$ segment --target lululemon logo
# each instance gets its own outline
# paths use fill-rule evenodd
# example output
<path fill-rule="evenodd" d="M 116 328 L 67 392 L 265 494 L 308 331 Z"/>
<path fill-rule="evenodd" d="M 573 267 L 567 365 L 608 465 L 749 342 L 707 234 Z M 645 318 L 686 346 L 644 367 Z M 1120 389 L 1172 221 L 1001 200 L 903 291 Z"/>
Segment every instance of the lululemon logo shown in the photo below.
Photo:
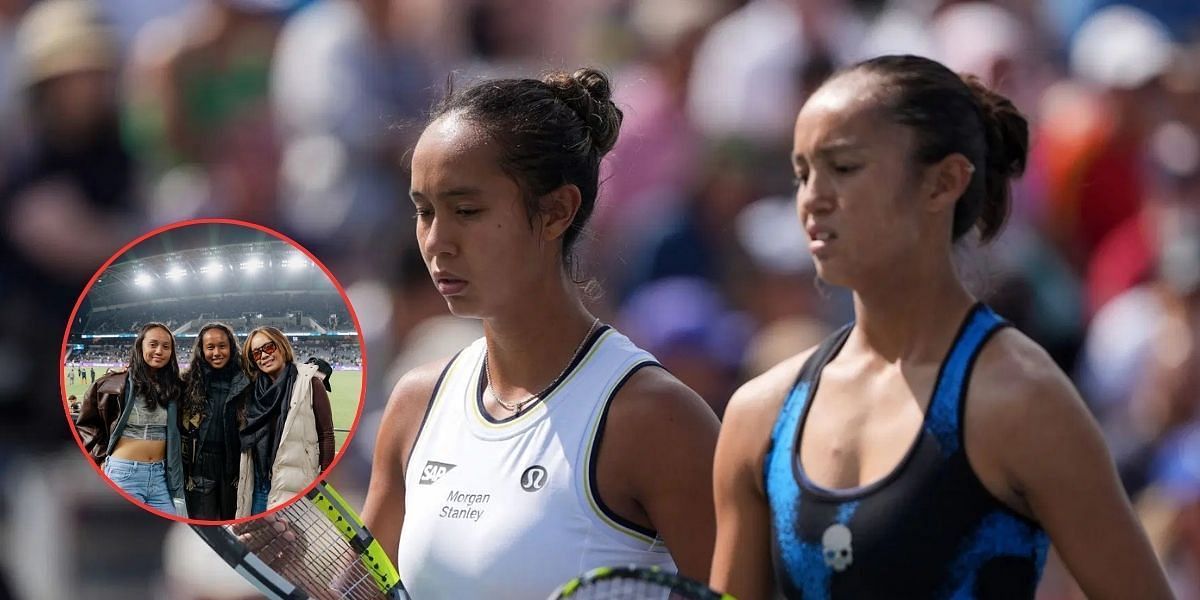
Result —
<path fill-rule="evenodd" d="M 545 468 L 539 465 L 535 465 L 528 468 L 522 473 L 520 481 L 521 488 L 527 492 L 533 492 L 541 489 L 545 484 L 547 480 L 547 472 Z"/>

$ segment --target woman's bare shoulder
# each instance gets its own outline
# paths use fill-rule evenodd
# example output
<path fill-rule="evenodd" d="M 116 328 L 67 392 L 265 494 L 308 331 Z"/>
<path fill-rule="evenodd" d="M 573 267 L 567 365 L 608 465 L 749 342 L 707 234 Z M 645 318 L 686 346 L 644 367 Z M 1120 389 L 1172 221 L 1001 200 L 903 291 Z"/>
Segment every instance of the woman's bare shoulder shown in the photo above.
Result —
<path fill-rule="evenodd" d="M 416 410 L 423 413 L 452 357 L 444 357 L 429 362 L 412 369 L 402 375 L 393 388 L 389 398 L 387 410 L 389 414 L 398 412 L 407 414 L 411 411 Z"/>
<path fill-rule="evenodd" d="M 1045 350 L 1029 337 L 1014 328 L 1009 327 L 999 331 L 989 343 L 981 350 L 971 377 L 970 414 L 972 419 L 981 419 L 988 422 L 1023 421 L 1034 413 L 1064 404 L 1072 405 L 1079 402 L 1078 395 L 1068 377 Z"/>
<path fill-rule="evenodd" d="M 786 397 L 795 383 L 799 373 L 805 363 L 817 349 L 812 347 L 783 361 L 739 387 L 732 396 L 726 409 L 726 421 L 737 421 L 740 429 L 757 435 L 769 431 Z"/>

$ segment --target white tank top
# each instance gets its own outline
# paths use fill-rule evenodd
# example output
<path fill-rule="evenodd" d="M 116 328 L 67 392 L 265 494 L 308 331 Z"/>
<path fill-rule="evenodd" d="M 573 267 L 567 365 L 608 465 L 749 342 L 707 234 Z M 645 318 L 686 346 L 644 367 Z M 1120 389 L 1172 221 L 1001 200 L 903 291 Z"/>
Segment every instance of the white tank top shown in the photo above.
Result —
<path fill-rule="evenodd" d="M 603 327 L 589 340 L 559 384 L 517 417 L 496 421 L 483 410 L 481 368 L 486 343 L 481 338 L 460 352 L 446 367 L 436 387 L 406 469 L 405 517 L 397 555 L 397 571 L 412 596 L 421 600 L 487 598 L 524 600 L 545 598 L 558 586 L 593 567 L 635 564 L 677 570 L 671 556 L 656 534 L 622 519 L 602 504 L 595 491 L 596 435 L 603 427 L 608 405 L 623 383 L 638 369 L 658 362 L 611 327 Z"/>

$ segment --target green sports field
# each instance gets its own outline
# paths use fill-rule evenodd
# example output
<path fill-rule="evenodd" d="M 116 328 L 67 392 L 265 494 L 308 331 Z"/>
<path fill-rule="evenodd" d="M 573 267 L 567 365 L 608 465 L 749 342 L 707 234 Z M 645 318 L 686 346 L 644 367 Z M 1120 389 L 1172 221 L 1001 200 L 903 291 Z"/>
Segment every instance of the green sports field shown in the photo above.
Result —
<path fill-rule="evenodd" d="M 333 390 L 330 394 L 330 398 L 336 437 L 336 447 L 340 450 L 354 421 L 358 406 L 362 382 L 362 372 L 355 370 L 350 371 L 334 371 L 330 381 Z M 76 395 L 81 401 L 90 383 L 82 383 L 77 379 L 73 385 L 68 378 L 66 387 L 68 395 Z M 107 369 L 96 367 L 97 377 L 101 376 Z"/>
<path fill-rule="evenodd" d="M 330 383 L 333 390 L 330 394 L 330 398 L 334 424 L 336 432 L 336 447 L 340 450 L 354 421 L 360 400 L 362 385 L 362 370 L 352 371 L 335 371 L 330 379 Z"/>

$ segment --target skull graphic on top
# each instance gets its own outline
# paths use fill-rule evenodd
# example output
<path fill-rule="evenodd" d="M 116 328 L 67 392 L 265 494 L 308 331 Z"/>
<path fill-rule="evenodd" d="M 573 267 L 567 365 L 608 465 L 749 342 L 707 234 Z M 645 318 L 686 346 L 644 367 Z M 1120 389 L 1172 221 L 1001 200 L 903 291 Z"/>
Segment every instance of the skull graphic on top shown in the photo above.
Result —
<path fill-rule="evenodd" d="M 850 529 L 843 524 L 835 523 L 826 529 L 822 537 L 823 554 L 824 562 L 836 572 L 842 572 L 853 563 L 852 535 Z"/>

